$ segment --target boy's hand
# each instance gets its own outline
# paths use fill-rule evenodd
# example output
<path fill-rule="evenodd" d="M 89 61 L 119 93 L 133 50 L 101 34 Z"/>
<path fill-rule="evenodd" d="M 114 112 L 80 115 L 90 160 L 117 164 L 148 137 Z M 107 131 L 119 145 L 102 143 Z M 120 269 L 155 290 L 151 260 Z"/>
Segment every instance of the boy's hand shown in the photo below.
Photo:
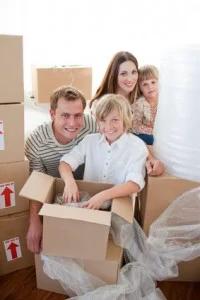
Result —
<path fill-rule="evenodd" d="M 82 207 L 90 209 L 100 209 L 100 208 L 104 202 L 105 200 L 100 193 L 98 194 L 97 194 L 92 197 L 87 201 L 83 202 Z"/>
<path fill-rule="evenodd" d="M 63 194 L 63 198 L 66 203 L 77 202 L 79 201 L 79 191 L 76 183 L 74 179 L 72 178 L 73 179 L 68 179 L 66 184 L 65 182 L 65 186 Z"/>

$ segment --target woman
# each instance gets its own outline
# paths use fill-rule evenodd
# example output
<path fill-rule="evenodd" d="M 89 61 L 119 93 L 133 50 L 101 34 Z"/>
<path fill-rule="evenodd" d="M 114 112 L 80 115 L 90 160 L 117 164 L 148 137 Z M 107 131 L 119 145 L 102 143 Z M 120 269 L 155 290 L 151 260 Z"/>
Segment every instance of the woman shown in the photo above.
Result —
<path fill-rule="evenodd" d="M 90 107 L 94 113 L 95 107 L 99 98 L 104 95 L 108 93 L 114 93 L 119 94 L 123 96 L 128 99 L 131 105 L 135 101 L 137 94 L 138 69 L 138 63 L 136 57 L 130 53 L 122 51 L 115 54 L 108 67 L 101 84 L 97 90 L 97 91 L 90 103 Z"/>

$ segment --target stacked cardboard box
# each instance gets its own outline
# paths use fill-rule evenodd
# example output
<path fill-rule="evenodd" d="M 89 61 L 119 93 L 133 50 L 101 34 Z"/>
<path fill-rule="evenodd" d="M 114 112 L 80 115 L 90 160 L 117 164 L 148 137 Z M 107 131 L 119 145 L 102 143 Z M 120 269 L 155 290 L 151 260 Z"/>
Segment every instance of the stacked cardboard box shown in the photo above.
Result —
<path fill-rule="evenodd" d="M 86 99 L 90 100 L 92 91 L 92 70 L 90 67 L 74 66 L 63 66 L 63 67 L 35 68 L 33 68 L 32 77 L 32 82 L 33 94 L 37 102 L 49 102 L 50 96 L 53 90 L 61 86 L 65 85 L 69 85 L 79 89 L 85 95 Z"/>
<path fill-rule="evenodd" d="M 118 273 L 121 265 L 122 255 L 122 249 L 114 244 L 109 237 L 109 233 L 111 224 L 111 215 L 115 213 L 130 223 L 132 223 L 134 212 L 134 208 L 135 200 L 128 197 L 113 199 L 112 204 L 111 211 L 90 210 L 90 209 L 65 206 L 58 205 L 53 203 L 56 195 L 63 192 L 64 184 L 61 179 L 57 179 L 45 174 L 34 171 L 29 178 L 20 192 L 20 195 L 28 199 L 42 202 L 43 206 L 39 214 L 43 216 L 43 254 L 48 255 L 74 258 L 84 269 L 92 274 L 97 276 L 106 282 L 112 284 L 117 283 Z M 62 289 L 59 285 L 48 278 L 42 271 L 40 258 L 36 256 L 36 270 L 38 287 L 52 291 L 63 293 Z M 91 196 L 112 186 L 110 185 L 91 182 L 77 181 L 78 187 L 80 191 L 87 191 Z"/>
<path fill-rule="evenodd" d="M 28 204 L 19 195 L 19 191 L 28 177 L 28 163 L 24 158 L 24 108 L 23 101 L 24 97 L 23 88 L 23 65 L 22 36 L 16 36 L 0 35 L 0 229 L 1 227 L 0 236 L 0 275 L 5 274 L 30 265 L 33 263 L 33 258 L 26 248 L 25 237 L 28 224 Z"/>
<path fill-rule="evenodd" d="M 163 176 L 157 177 L 149 177 L 148 182 L 145 188 L 142 193 L 141 210 L 142 220 L 142 224 L 144 232 L 148 235 L 150 225 L 155 221 L 174 200 L 185 192 L 197 187 L 200 186 L 200 183 L 187 180 L 164 174 Z M 200 258 L 199 258 L 192 261 L 180 263 L 179 266 L 179 276 L 173 280 L 180 281 L 200 281 Z"/>

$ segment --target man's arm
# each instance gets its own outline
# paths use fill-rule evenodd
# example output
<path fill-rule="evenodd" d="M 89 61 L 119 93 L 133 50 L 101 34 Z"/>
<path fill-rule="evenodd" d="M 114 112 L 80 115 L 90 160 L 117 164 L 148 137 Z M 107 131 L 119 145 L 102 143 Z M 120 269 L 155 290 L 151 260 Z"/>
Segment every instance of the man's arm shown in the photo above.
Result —
<path fill-rule="evenodd" d="M 111 188 L 98 193 L 92 197 L 87 201 L 83 203 L 83 207 L 85 207 L 91 209 L 99 209 L 103 203 L 107 200 L 110 200 L 114 198 L 128 196 L 132 194 L 133 193 L 137 193 L 140 189 L 139 185 L 131 181 L 128 181 L 128 182 L 117 185 Z"/>
<path fill-rule="evenodd" d="M 153 152 L 153 148 L 152 146 L 148 146 L 149 154 L 146 163 L 147 174 L 150 176 L 159 176 L 163 174 L 165 170 L 164 164 L 159 160 L 154 157 Z"/>
<path fill-rule="evenodd" d="M 42 223 L 41 218 L 38 214 L 38 213 L 42 206 L 42 204 L 35 201 L 31 201 L 30 204 L 30 213 L 29 226 L 26 238 L 27 240 L 27 247 L 30 251 L 34 253 L 38 253 L 41 251 L 42 231 Z"/>
<path fill-rule="evenodd" d="M 29 226 L 26 238 L 27 242 L 27 247 L 30 251 L 34 253 L 38 253 L 41 251 L 42 231 L 42 218 L 38 214 L 42 206 L 42 204 L 35 201 L 31 201 L 30 204 L 30 211 Z M 40 172 L 47 173 L 45 172 L 45 168 L 43 165 L 38 152 L 39 143 L 39 139 L 37 138 L 37 134 L 32 133 L 28 138 L 26 141 L 25 148 L 25 154 L 29 161 L 29 165 L 30 173 L 32 170 L 36 170 Z"/>

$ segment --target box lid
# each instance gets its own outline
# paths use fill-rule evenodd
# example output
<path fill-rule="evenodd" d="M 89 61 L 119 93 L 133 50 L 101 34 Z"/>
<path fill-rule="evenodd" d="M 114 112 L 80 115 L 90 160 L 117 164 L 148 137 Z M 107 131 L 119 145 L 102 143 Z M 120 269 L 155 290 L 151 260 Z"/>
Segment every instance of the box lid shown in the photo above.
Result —
<path fill-rule="evenodd" d="M 26 198 L 44 203 L 48 201 L 49 195 L 52 191 L 53 189 L 54 179 L 53 177 L 43 173 L 35 171 L 34 170 L 31 174 L 23 187 L 20 192 L 19 195 Z"/>
<path fill-rule="evenodd" d="M 115 213 L 124 219 L 128 222 L 131 223 L 133 222 L 135 207 L 135 200 L 136 194 L 134 194 L 130 197 L 122 197 L 113 199 L 112 206 L 112 212 Z"/>
<path fill-rule="evenodd" d="M 58 218 L 78 220 L 84 221 L 92 223 L 101 224 L 108 226 L 110 226 L 111 222 L 111 216 L 110 212 L 97 210 L 93 210 L 85 208 L 72 207 L 55 204 L 55 205 L 45 203 L 41 209 L 39 213 L 41 215 L 51 217 L 58 217 Z"/>

